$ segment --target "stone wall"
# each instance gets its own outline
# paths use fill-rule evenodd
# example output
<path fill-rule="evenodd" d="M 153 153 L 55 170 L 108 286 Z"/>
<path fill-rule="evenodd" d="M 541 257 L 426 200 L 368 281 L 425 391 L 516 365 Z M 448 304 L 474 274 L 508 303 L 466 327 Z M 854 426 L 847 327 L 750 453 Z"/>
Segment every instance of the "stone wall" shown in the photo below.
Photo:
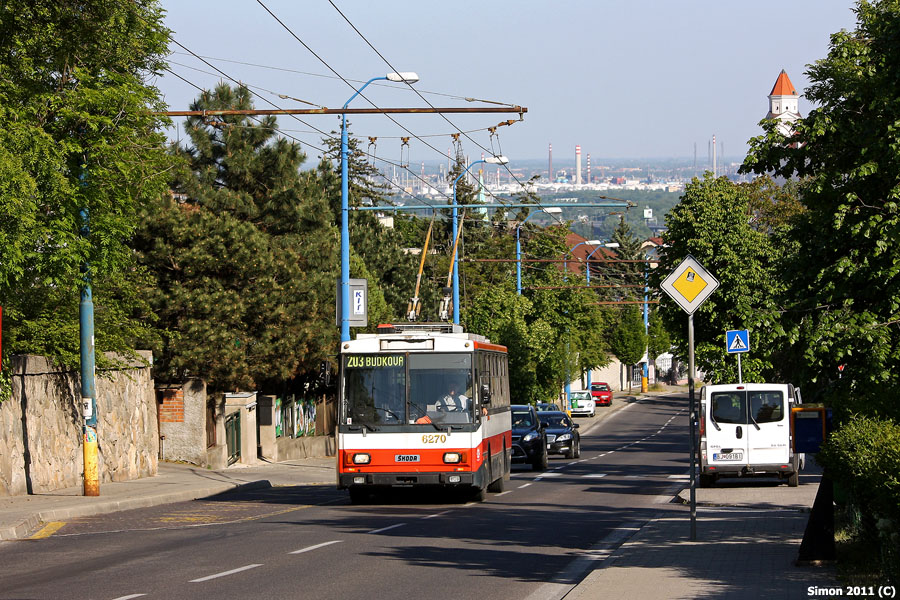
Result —
<path fill-rule="evenodd" d="M 0 495 L 34 494 L 83 485 L 82 410 L 80 399 L 80 373 L 60 370 L 43 356 L 12 356 L 12 397 L 0 406 Z M 157 471 L 158 429 L 153 382 L 149 368 L 135 363 L 125 370 L 98 374 L 95 381 L 97 396 L 100 482 L 121 481 L 155 475 Z M 150 352 L 140 352 L 148 361 L 152 359 Z"/>

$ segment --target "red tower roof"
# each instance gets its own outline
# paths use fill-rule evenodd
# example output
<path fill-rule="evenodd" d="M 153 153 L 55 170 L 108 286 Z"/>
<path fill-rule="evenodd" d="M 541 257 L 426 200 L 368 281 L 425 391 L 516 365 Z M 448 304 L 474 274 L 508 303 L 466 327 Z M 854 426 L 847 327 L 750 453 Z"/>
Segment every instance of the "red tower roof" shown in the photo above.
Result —
<path fill-rule="evenodd" d="M 785 70 L 782 70 L 778 77 L 772 90 L 769 96 L 775 96 L 798 95 Z"/>

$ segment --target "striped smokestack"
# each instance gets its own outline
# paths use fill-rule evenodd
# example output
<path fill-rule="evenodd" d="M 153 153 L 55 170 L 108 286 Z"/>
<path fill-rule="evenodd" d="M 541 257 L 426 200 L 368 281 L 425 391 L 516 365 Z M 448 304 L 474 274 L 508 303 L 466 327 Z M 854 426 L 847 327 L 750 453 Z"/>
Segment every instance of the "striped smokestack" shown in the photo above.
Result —
<path fill-rule="evenodd" d="M 581 172 L 581 149 L 580 145 L 576 145 L 576 174 L 575 181 L 576 185 L 580 185 L 582 183 Z"/>
<path fill-rule="evenodd" d="M 586 175 L 586 183 L 590 184 L 592 182 L 591 175 L 591 158 L 590 153 L 587 154 Z"/>

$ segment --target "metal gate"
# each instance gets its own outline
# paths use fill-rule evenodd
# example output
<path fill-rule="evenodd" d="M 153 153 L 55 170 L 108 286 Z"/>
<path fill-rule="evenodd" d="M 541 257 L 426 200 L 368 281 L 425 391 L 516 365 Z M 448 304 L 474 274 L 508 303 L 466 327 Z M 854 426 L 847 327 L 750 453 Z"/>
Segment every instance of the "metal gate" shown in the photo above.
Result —
<path fill-rule="evenodd" d="M 240 413 L 238 410 L 225 418 L 225 431 L 228 456 L 228 460 L 227 464 L 230 465 L 238 461 L 242 455 L 240 450 L 241 442 Z"/>

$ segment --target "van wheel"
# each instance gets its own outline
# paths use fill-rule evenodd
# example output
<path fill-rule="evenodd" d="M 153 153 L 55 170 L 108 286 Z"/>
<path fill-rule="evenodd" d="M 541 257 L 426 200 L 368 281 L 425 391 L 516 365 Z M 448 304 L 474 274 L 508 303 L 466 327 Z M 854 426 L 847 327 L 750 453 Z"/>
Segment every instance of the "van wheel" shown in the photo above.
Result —
<path fill-rule="evenodd" d="M 716 476 L 704 473 L 699 474 L 699 487 L 704 488 L 708 488 L 712 487 L 715 482 Z"/>
<path fill-rule="evenodd" d="M 792 462 L 793 472 L 788 479 L 788 483 L 789 487 L 797 487 L 799 483 L 799 457 L 796 453 L 792 458 Z"/>

